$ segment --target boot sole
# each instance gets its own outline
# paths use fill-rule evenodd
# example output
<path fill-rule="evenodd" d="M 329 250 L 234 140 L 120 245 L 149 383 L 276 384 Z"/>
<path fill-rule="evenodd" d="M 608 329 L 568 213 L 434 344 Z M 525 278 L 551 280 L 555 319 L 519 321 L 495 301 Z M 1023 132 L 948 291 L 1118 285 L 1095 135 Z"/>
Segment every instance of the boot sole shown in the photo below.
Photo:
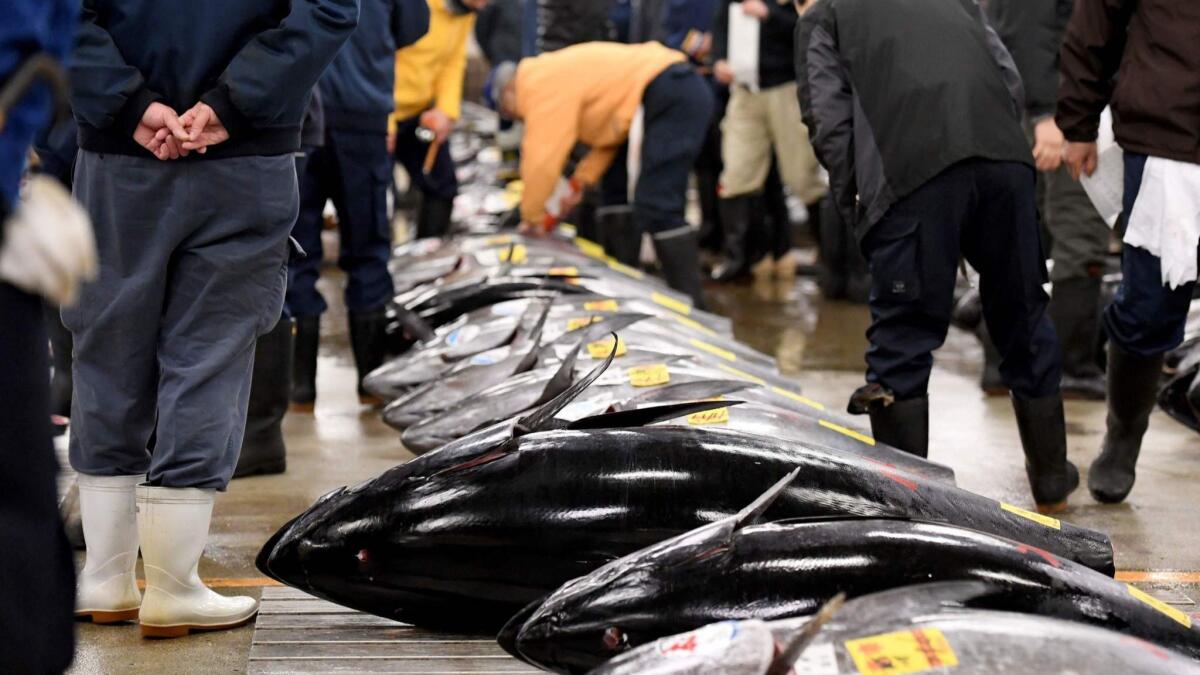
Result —
<path fill-rule="evenodd" d="M 313 413 L 315 410 L 315 403 L 309 402 L 310 403 L 293 402 L 289 404 L 289 412 L 298 413 Z"/>
<path fill-rule="evenodd" d="M 1035 508 L 1037 513 L 1044 515 L 1053 515 L 1061 513 L 1067 510 L 1069 506 L 1068 501 L 1064 499 L 1063 501 L 1047 504 L 1036 504 Z"/>
<path fill-rule="evenodd" d="M 237 628 L 247 624 L 257 616 L 257 611 L 247 618 L 232 623 L 216 625 L 203 625 L 187 624 L 167 626 L 159 626 L 140 624 L 140 632 L 142 637 L 146 639 L 168 639 L 184 637 L 192 633 L 222 631 Z"/>
<path fill-rule="evenodd" d="M 139 614 L 139 608 L 112 611 L 110 610 L 89 610 L 77 611 L 74 616 L 78 620 L 85 620 L 95 624 L 101 625 L 134 621 L 138 620 Z"/>

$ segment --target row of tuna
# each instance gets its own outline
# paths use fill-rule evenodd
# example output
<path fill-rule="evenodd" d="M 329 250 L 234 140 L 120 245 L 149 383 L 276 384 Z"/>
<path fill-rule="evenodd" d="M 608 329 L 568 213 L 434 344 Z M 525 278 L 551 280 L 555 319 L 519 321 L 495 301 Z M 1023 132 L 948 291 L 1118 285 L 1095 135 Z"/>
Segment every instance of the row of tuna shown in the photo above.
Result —
<path fill-rule="evenodd" d="M 537 667 L 562 673 L 766 673 L 1056 672 L 1199 673 L 1200 633 L 1188 615 L 1115 578 L 1112 545 L 1105 535 L 959 489 L 949 468 L 886 447 L 801 393 L 793 381 L 778 374 L 773 360 L 733 340 L 728 320 L 690 307 L 686 299 L 581 241 L 492 234 L 416 244 L 398 250 L 393 269 L 398 290 L 390 331 L 397 356 L 367 379 L 368 389 L 390 400 L 382 415 L 417 457 L 357 486 L 335 489 L 283 527 L 264 545 L 256 564 L 271 578 L 348 607 L 432 629 L 497 635 L 504 650 Z"/>

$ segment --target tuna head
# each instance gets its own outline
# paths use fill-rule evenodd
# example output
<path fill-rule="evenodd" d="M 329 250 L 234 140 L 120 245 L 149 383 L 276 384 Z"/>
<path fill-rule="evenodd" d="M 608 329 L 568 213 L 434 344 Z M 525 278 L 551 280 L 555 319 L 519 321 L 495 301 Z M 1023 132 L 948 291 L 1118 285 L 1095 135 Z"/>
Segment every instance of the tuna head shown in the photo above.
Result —
<path fill-rule="evenodd" d="M 680 575 L 687 575 L 692 564 L 720 555 L 728 549 L 733 535 L 737 530 L 756 521 L 797 475 L 798 471 L 790 474 L 738 514 L 659 543 L 608 564 L 589 575 L 569 582 L 554 592 L 539 605 L 528 607 L 510 620 L 498 637 L 501 646 L 511 654 L 533 665 L 556 672 L 583 673 L 595 666 L 598 656 L 610 658 L 661 635 L 664 612 L 646 611 L 646 597 L 671 598 L 670 614 L 679 618 L 678 633 L 694 627 L 688 613 L 689 599 L 675 598 L 672 589 L 664 587 Z M 615 623 L 613 617 L 623 617 Z"/>

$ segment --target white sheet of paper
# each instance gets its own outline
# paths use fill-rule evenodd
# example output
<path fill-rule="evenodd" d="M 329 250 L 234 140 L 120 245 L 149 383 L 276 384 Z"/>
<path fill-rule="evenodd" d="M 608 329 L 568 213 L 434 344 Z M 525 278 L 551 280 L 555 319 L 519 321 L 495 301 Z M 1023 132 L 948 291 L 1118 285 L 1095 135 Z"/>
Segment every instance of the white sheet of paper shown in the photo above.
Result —
<path fill-rule="evenodd" d="M 733 71 L 735 83 L 745 86 L 754 91 L 758 90 L 759 84 L 758 79 L 760 24 L 759 20 L 746 15 L 743 11 L 741 3 L 730 3 L 728 9 L 729 15 L 727 52 L 729 65 Z"/>
<path fill-rule="evenodd" d="M 1097 142 L 1098 152 L 1098 164 L 1096 172 L 1091 176 L 1081 176 L 1081 184 L 1101 216 L 1111 228 L 1123 210 L 1124 178 L 1123 149 L 1116 144 L 1112 126 L 1112 119 L 1110 110 L 1106 108 L 1102 114 Z"/>

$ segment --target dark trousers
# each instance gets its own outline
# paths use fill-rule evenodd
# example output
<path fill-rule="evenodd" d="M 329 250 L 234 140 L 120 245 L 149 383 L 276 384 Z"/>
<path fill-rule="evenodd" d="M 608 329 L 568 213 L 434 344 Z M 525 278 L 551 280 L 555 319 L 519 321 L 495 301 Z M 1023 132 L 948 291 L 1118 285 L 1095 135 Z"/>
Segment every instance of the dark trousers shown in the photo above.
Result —
<path fill-rule="evenodd" d="M 64 671 L 73 658 L 73 629 L 74 575 L 72 556 L 58 512 L 55 479 L 57 468 L 50 436 L 47 342 L 40 299 L 0 282 L 0 402 L 0 539 L 5 549 L 0 555 L 0 673 L 55 673 Z"/>
<path fill-rule="evenodd" d="M 1029 399 L 1057 393 L 1062 370 L 1057 339 L 1045 309 L 1049 299 L 1041 286 L 1048 280 L 1037 218 L 1034 169 L 1018 163 L 969 160 L 952 166 L 898 202 L 868 232 L 861 243 L 874 281 L 869 303 L 873 322 L 868 331 L 867 379 L 894 391 L 899 400 L 926 395 L 934 351 L 943 344 L 949 325 L 960 255 L 979 271 L 984 318 L 1002 359 L 1000 369 L 1004 380 L 1016 396 Z"/>
<path fill-rule="evenodd" d="M 685 212 L 688 184 L 692 167 L 704 144 L 714 105 L 711 87 L 686 64 L 675 64 L 651 81 L 643 95 L 644 127 L 639 174 L 633 197 L 633 218 L 639 232 L 647 232 L 654 235 L 675 230 L 686 225 Z M 627 202 L 626 148 L 622 148 L 602 182 L 601 201 L 604 207 L 613 207 Z"/>
<path fill-rule="evenodd" d="M 1168 288 L 1162 281 L 1160 259 L 1143 249 L 1126 245 L 1122 253 L 1122 281 L 1113 301 L 1104 314 L 1104 325 L 1110 340 L 1125 351 L 1144 357 L 1158 356 L 1181 344 L 1195 283 L 1191 282 L 1174 289 Z M 1125 186 L 1123 208 L 1125 214 L 1130 214 L 1138 197 L 1147 156 L 1125 153 Z"/>
<path fill-rule="evenodd" d="M 339 266 L 346 272 L 345 303 L 348 310 L 354 312 L 370 311 L 384 306 L 393 294 L 392 280 L 387 268 L 392 240 L 387 208 L 387 196 L 391 183 L 391 160 L 387 152 L 385 134 L 329 128 L 324 147 L 306 149 L 307 159 L 299 163 L 300 209 L 292 234 L 306 254 L 290 261 L 288 272 L 287 310 L 294 317 L 315 316 L 325 312 L 327 304 L 317 288 L 323 256 L 321 237 L 326 200 L 332 200 L 339 222 Z"/>
<path fill-rule="evenodd" d="M 79 473 L 102 476 L 128 476 L 147 473 L 151 485 L 224 489 L 234 472 L 244 433 L 255 341 L 278 323 L 284 300 L 288 235 L 297 219 L 297 192 L 294 159 L 290 155 L 165 162 L 150 158 L 83 152 L 77 160 L 75 195 L 92 218 L 101 265 L 98 279 L 84 286 L 77 306 L 62 310 L 64 323 L 74 336 L 74 393 L 71 418 L 71 463 Z"/>
<path fill-rule="evenodd" d="M 417 138 L 416 132 L 420 125 L 420 117 L 416 116 L 398 122 L 396 130 L 395 159 L 404 167 L 410 178 L 412 185 L 426 197 L 452 201 L 458 193 L 458 184 L 455 164 L 451 156 L 448 142 L 444 142 L 439 148 L 432 169 L 427 175 L 424 171 L 424 165 L 430 144 Z"/>

